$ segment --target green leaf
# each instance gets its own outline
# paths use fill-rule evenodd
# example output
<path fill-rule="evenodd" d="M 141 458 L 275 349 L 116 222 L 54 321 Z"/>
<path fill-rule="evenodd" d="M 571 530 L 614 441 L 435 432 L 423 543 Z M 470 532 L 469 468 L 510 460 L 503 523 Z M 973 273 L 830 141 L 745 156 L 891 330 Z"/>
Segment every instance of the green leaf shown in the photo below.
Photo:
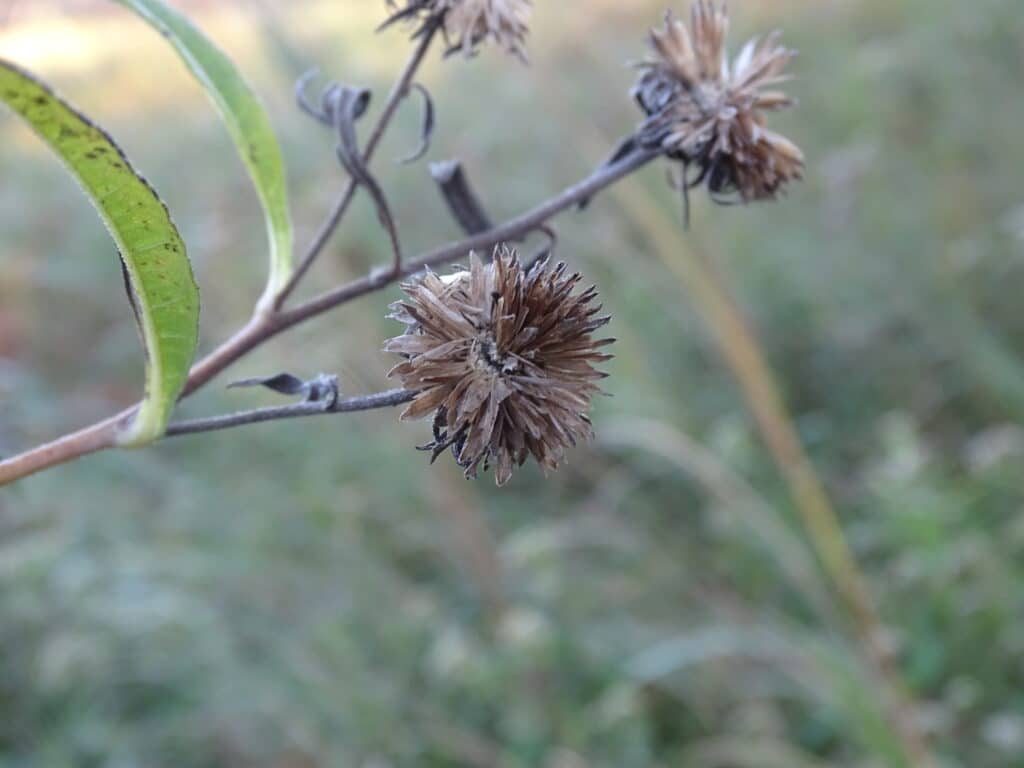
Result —
<path fill-rule="evenodd" d="M 120 432 L 118 443 L 127 446 L 143 445 L 161 436 L 186 379 L 197 346 L 199 303 L 198 292 L 184 244 L 161 199 L 131 165 L 112 139 L 31 75 L 0 58 L 0 99 L 22 117 L 59 157 L 81 185 L 102 218 L 119 249 L 131 301 L 136 314 L 146 354 L 145 397 L 132 422 Z"/>
<path fill-rule="evenodd" d="M 270 268 L 267 287 L 260 306 L 265 306 L 285 284 L 291 275 L 293 238 L 283 157 L 272 126 L 263 106 L 228 57 L 182 14 L 160 0 L 114 0 L 137 14 L 155 28 L 176 50 L 194 76 L 203 86 L 219 111 L 256 188 L 264 210 L 270 245 Z"/>

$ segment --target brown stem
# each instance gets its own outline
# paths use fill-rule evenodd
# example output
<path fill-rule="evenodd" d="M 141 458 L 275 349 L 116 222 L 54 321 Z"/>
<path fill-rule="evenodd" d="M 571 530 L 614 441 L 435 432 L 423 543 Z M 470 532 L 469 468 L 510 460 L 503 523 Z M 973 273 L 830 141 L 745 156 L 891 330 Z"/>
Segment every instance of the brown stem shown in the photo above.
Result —
<path fill-rule="evenodd" d="M 205 385 L 218 374 L 276 333 L 275 328 L 279 315 L 271 314 L 264 316 L 256 315 L 244 326 L 226 341 L 193 366 L 186 384 L 179 399 L 184 399 Z"/>
<path fill-rule="evenodd" d="M 96 452 L 115 447 L 119 427 L 125 414 L 131 416 L 132 409 L 41 446 L 11 459 L 0 462 L 0 487 L 48 468 L 68 462 Z"/>
<path fill-rule="evenodd" d="M 644 166 L 660 154 L 659 150 L 642 150 L 601 167 L 585 179 L 529 211 L 485 232 L 442 246 L 405 263 L 399 271 L 384 268 L 287 311 L 256 315 L 237 333 L 193 367 L 181 397 L 188 397 L 237 360 L 272 337 L 292 327 L 354 299 L 380 289 L 426 268 L 463 259 L 472 250 L 484 249 L 507 240 L 513 240 L 530 232 L 565 210 L 589 200 L 606 187 Z M 110 419 L 54 442 L 28 451 L 0 463 L 0 486 L 43 470 L 113 446 L 113 430 L 118 421 L 133 413 L 135 406 Z"/>

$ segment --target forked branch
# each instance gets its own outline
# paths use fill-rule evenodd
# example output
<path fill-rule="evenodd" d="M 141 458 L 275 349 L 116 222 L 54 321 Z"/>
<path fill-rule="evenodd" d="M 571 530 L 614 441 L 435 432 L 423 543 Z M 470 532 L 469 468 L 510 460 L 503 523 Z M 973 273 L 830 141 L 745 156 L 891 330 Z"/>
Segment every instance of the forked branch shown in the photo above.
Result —
<path fill-rule="evenodd" d="M 487 250 L 499 243 L 518 239 L 540 228 L 556 216 L 589 200 L 606 188 L 649 163 L 662 153 L 658 149 L 639 149 L 609 164 L 604 164 L 584 179 L 530 210 L 482 233 L 446 244 L 405 262 L 397 272 L 389 268 L 382 268 L 350 283 L 339 287 L 294 308 L 255 317 L 213 352 L 194 366 L 182 397 L 190 396 L 235 362 L 273 337 L 299 324 L 358 298 L 392 285 L 402 278 L 427 269 L 460 261 L 472 251 Z M 91 453 L 114 447 L 115 426 L 133 413 L 134 407 L 71 435 L 0 462 L 0 486 Z M 251 422 L 230 423 L 237 415 L 225 417 L 225 428 Z M 298 411 L 295 416 L 309 415 Z"/>
<path fill-rule="evenodd" d="M 405 65 L 390 93 L 380 116 L 367 141 L 362 156 L 363 164 L 368 166 L 401 102 L 408 96 L 414 80 L 436 34 L 437 26 L 433 24 L 420 38 L 412 54 Z M 280 310 L 320 255 L 338 228 L 354 197 L 359 185 L 357 179 L 351 178 L 335 206 L 317 233 L 289 281 L 278 294 L 274 303 L 275 310 Z"/>

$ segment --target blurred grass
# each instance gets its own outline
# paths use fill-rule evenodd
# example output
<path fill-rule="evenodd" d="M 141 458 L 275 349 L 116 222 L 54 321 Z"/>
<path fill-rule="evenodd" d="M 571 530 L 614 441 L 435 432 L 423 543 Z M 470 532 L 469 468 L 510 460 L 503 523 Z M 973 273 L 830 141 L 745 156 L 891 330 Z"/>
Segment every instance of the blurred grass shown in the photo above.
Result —
<path fill-rule="evenodd" d="M 546 480 L 527 468 L 503 492 L 411 450 L 426 432 L 384 413 L 261 428 L 169 443 L 145 452 L 98 456 L 3 490 L 0 513 L 0 765 L 337 766 L 870 766 L 895 764 L 879 703 L 803 545 L 789 500 L 706 329 L 627 207 L 611 194 L 560 222 L 561 256 L 586 269 L 615 317 L 614 397 L 599 404 L 597 444 L 575 451 L 566 470 Z M 802 54 L 795 67 L 800 108 L 777 122 L 809 152 L 809 179 L 781 203 L 738 210 L 697 204 L 690 238 L 711 249 L 757 329 L 811 457 L 841 509 L 927 728 L 947 765 L 985 768 L 1024 765 L 1024 321 L 1016 294 L 1024 274 L 1023 101 L 1016 97 L 1024 70 L 1024 11 L 1015 0 L 754 3 L 735 4 L 734 46 L 751 30 L 779 25 Z M 167 200 L 191 248 L 204 294 L 203 343 L 209 348 L 242 321 L 261 287 L 264 249 L 255 197 L 205 99 L 157 37 L 101 4 L 18 3 L 0 30 L 0 53 L 36 69 L 114 134 Z M 109 240 L 72 184 L 12 120 L 0 120 L 0 452 L 12 452 L 131 402 L 139 388 L 138 347 Z M 470 64 L 433 58 L 422 75 L 437 100 L 439 124 L 431 159 L 462 158 L 495 215 L 514 213 L 585 173 L 638 118 L 626 94 L 645 29 L 660 16 L 661 3 L 590 2 L 583 14 L 538 1 L 529 69 L 489 52 Z M 382 3 L 182 3 L 235 56 L 271 107 L 289 159 L 301 243 L 343 184 L 323 132 L 290 107 L 290 81 L 307 67 L 382 91 L 406 54 L 400 33 L 372 37 Z M 394 290 L 347 307 L 246 359 L 234 374 L 337 371 L 350 393 L 379 389 L 389 363 L 377 350 L 394 326 L 382 317 Z M 387 162 L 415 144 L 418 116 L 409 108 L 382 150 L 378 166 L 412 250 L 455 236 L 422 165 L 402 170 Z M 323 288 L 387 258 L 371 207 L 363 199 L 312 282 Z M 210 388 L 182 409 L 196 415 L 265 401 L 264 396 Z M 657 216 L 676 217 L 678 202 L 653 168 L 620 189 L 642 188 Z"/>

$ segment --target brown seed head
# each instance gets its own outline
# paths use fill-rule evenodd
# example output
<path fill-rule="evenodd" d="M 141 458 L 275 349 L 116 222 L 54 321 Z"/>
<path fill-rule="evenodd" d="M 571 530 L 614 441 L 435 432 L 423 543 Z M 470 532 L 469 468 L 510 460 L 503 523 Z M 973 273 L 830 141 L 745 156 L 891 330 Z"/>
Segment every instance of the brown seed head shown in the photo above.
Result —
<path fill-rule="evenodd" d="M 790 181 L 802 178 L 804 158 L 800 149 L 788 139 L 766 128 L 765 112 L 791 106 L 794 102 L 782 91 L 772 88 L 788 79 L 782 72 L 796 53 L 778 44 L 778 33 L 749 41 L 731 64 L 724 45 L 729 23 L 726 8 L 713 0 L 697 0 L 692 7 L 689 27 L 668 11 L 663 28 L 651 30 L 650 40 L 655 56 L 641 64 L 642 74 L 632 93 L 648 116 L 638 135 L 645 146 L 661 146 L 672 157 L 698 169 L 696 178 L 682 180 L 688 188 L 705 182 L 715 200 L 737 195 L 744 201 L 774 198 Z"/>
<path fill-rule="evenodd" d="M 423 25 L 435 23 L 440 20 L 449 43 L 449 53 L 460 52 L 468 56 L 474 54 L 482 43 L 491 40 L 505 50 L 525 60 L 525 43 L 531 6 L 530 0 L 405 0 L 405 6 L 396 12 L 392 18 L 414 18 L 420 20 Z"/>
<path fill-rule="evenodd" d="M 408 332 L 387 342 L 385 350 L 406 357 L 389 374 L 418 395 L 402 414 L 402 419 L 418 419 L 434 413 L 434 440 L 423 448 L 432 450 L 435 460 L 448 446 L 469 477 L 493 464 L 499 487 L 532 455 L 545 470 L 557 470 L 568 447 L 593 436 L 587 413 L 604 375 L 593 366 L 611 358 L 600 350 L 614 340 L 594 340 L 591 335 L 609 321 L 593 303 L 598 294 L 595 287 L 574 293 L 582 278 L 578 273 L 568 275 L 564 263 L 550 269 L 545 261 L 524 269 L 513 250 L 499 246 L 491 263 L 485 265 L 472 253 L 469 270 L 445 277 L 429 272 L 422 279 L 402 285 L 409 298 L 393 306 L 393 317 L 407 324 Z"/>

